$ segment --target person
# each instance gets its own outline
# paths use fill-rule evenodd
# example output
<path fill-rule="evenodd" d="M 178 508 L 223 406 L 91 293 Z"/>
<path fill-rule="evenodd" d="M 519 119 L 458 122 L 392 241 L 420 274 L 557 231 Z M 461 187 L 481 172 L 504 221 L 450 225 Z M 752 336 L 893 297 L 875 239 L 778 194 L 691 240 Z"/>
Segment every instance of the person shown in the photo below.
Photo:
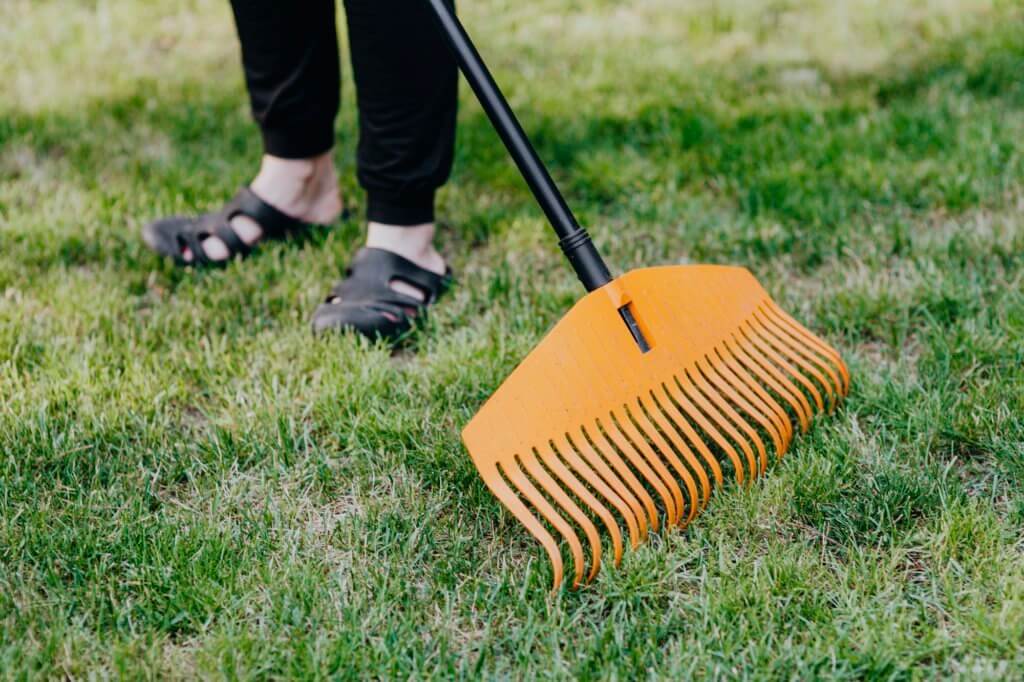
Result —
<path fill-rule="evenodd" d="M 457 65 L 440 31 L 435 29 L 424 0 L 344 0 L 358 112 L 357 178 L 366 195 L 367 241 L 311 318 L 314 332 L 351 329 L 366 336 L 397 340 L 451 284 L 452 272 L 435 247 L 435 193 L 449 178 L 453 160 L 457 101 Z M 231 0 L 252 112 L 262 134 L 263 154 L 259 170 L 249 185 L 217 211 L 197 216 L 173 216 L 145 224 L 142 237 L 152 249 L 183 266 L 199 267 L 223 264 L 234 258 L 247 256 L 264 240 L 286 238 L 315 224 L 331 224 L 343 210 L 333 158 L 334 125 L 340 102 L 340 64 L 334 0 Z"/>

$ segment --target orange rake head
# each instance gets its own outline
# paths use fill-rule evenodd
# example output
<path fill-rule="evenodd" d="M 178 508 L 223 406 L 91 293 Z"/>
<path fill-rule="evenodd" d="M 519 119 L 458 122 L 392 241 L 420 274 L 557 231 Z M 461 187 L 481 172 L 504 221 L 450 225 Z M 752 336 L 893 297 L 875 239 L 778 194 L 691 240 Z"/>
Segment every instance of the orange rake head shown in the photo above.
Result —
<path fill-rule="evenodd" d="M 764 474 L 771 451 L 780 457 L 791 443 L 796 425 L 805 431 L 815 413 L 832 408 L 849 389 L 849 373 L 838 353 L 782 311 L 746 269 L 703 265 L 650 268 L 632 271 L 582 298 L 525 359 L 464 429 L 463 440 L 487 486 L 545 548 L 553 565 L 555 590 L 563 579 L 563 558 L 554 532 L 566 542 L 574 563 L 574 586 L 596 576 L 603 551 L 598 525 L 609 532 L 616 565 L 623 554 L 623 523 L 633 548 L 659 526 L 661 509 L 666 524 L 687 525 L 707 504 L 713 485 L 720 485 L 729 470 L 742 485 Z M 645 353 L 623 323 L 622 308 L 630 309 L 650 349 Z M 585 553 L 580 529 L 590 547 Z"/>
<path fill-rule="evenodd" d="M 660 523 L 659 506 L 667 523 L 686 525 L 705 507 L 712 489 L 729 469 L 741 484 L 765 473 L 770 449 L 780 456 L 793 440 L 794 422 L 806 430 L 814 413 L 832 408 L 849 387 L 848 371 L 836 352 L 779 309 L 747 270 L 707 265 L 639 269 L 614 280 L 585 230 L 578 224 L 447 0 L 427 0 L 465 75 L 559 237 L 563 251 L 589 293 L 559 323 L 513 373 L 464 429 L 464 442 L 488 487 L 543 545 L 553 564 L 556 590 L 563 578 L 563 558 L 553 532 L 565 539 L 573 558 L 576 585 L 595 576 L 601 562 L 600 522 L 610 533 L 616 564 L 622 556 L 621 520 L 634 547 Z M 582 530 L 590 549 L 589 572 L 578 530 Z"/>

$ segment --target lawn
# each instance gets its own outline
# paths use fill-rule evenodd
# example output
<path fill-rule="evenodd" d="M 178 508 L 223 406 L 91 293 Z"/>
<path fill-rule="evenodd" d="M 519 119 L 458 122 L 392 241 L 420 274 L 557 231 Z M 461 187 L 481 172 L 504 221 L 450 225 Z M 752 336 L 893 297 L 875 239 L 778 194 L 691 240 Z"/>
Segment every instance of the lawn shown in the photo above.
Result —
<path fill-rule="evenodd" d="M 581 293 L 547 227 L 465 86 L 455 175 L 441 197 L 444 248 L 458 273 L 458 286 L 404 350 L 395 354 L 347 336 L 313 341 L 307 324 L 312 310 L 359 244 L 361 195 L 354 178 L 354 109 L 349 66 L 337 136 L 344 194 L 354 217 L 216 272 L 181 272 L 147 252 L 137 234 L 144 220 L 171 212 L 212 208 L 250 179 L 261 149 L 247 110 L 228 4 L 223 0 L 4 0 L 0 36 L 0 678 L 510 677 L 632 679 L 642 677 L 1024 678 L 1024 10 L 1014 0 L 592 0 L 462 1 L 462 13 L 567 195 L 617 270 L 676 261 L 734 263 L 749 266 L 781 305 L 842 351 L 855 377 L 850 397 L 751 488 L 727 484 L 686 532 L 660 532 L 585 589 L 548 594 L 552 574 L 542 550 L 484 487 L 459 440 L 459 428 Z"/>

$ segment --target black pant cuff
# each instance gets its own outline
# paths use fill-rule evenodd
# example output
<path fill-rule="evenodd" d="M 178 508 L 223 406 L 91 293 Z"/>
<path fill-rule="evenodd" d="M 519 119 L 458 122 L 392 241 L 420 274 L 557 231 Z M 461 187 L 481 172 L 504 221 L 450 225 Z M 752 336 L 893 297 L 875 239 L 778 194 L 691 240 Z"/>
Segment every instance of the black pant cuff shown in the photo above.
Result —
<path fill-rule="evenodd" d="M 434 222 L 435 218 L 434 207 L 435 191 L 430 191 L 425 193 L 413 194 L 404 193 L 401 197 L 373 192 L 368 192 L 367 201 L 367 221 L 400 226 L 411 226 Z"/>
<path fill-rule="evenodd" d="M 308 159 L 328 152 L 334 145 L 333 124 L 327 127 L 317 126 L 310 126 L 303 128 L 275 129 L 261 129 L 265 153 L 277 157 L 287 159 Z"/>

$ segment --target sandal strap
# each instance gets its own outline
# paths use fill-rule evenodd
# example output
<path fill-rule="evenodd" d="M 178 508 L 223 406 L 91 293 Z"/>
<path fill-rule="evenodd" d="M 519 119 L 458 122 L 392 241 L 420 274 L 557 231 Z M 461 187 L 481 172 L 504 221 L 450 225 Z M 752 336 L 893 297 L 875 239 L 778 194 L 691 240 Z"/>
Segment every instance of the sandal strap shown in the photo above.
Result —
<path fill-rule="evenodd" d="M 263 238 L 280 239 L 291 233 L 308 227 L 307 223 L 284 213 L 261 199 L 248 187 L 242 187 L 225 207 L 223 211 L 223 222 L 228 225 L 231 219 L 239 215 L 247 216 L 259 225 L 263 232 Z"/>
<path fill-rule="evenodd" d="M 332 289 L 331 296 L 340 298 L 344 303 L 369 302 L 403 308 L 423 308 L 432 304 L 449 288 L 452 279 L 450 269 L 443 276 L 427 270 L 396 254 L 382 249 L 366 247 L 358 252 L 346 272 L 346 278 Z M 423 292 L 424 300 L 396 292 L 391 285 L 395 280 L 404 282 Z"/>
<path fill-rule="evenodd" d="M 384 250 L 366 247 L 357 252 L 346 272 L 346 278 L 334 287 L 326 302 L 319 306 L 313 317 L 313 333 L 329 330 L 351 329 L 371 338 L 384 338 L 396 343 L 409 331 L 432 303 L 451 286 L 453 279 L 450 267 L 443 276 L 427 270 L 396 254 Z M 405 282 L 423 292 L 423 300 L 397 292 L 391 287 L 395 280 Z"/>
<path fill-rule="evenodd" d="M 195 265 L 222 265 L 239 255 L 248 256 L 259 242 L 269 239 L 281 239 L 292 233 L 310 227 L 307 223 L 287 215 L 264 201 L 247 187 L 242 187 L 231 200 L 221 210 L 199 216 L 188 225 L 178 231 L 177 235 L 187 244 L 192 253 Z M 262 229 L 262 237 L 251 245 L 242 240 L 231 225 L 231 220 L 240 215 L 249 217 Z M 227 259 L 221 260 L 210 259 L 202 244 L 207 235 L 217 236 L 225 245 L 229 255 Z"/>

